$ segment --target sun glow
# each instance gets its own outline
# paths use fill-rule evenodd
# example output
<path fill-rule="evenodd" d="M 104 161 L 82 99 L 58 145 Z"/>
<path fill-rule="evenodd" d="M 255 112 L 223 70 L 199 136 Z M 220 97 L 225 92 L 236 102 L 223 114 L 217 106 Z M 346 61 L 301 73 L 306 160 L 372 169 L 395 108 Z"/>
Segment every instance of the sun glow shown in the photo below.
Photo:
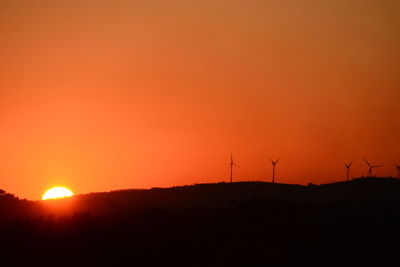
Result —
<path fill-rule="evenodd" d="M 42 199 L 43 200 L 54 199 L 61 198 L 70 197 L 74 195 L 72 191 L 67 188 L 63 187 L 55 187 L 48 190 L 43 194 Z"/>

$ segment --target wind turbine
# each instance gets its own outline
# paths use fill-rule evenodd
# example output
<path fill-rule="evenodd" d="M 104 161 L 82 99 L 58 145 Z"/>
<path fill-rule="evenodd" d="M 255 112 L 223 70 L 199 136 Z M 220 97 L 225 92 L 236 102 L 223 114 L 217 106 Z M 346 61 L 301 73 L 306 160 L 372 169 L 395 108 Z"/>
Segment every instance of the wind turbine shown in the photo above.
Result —
<path fill-rule="evenodd" d="M 230 181 L 232 184 L 233 180 L 233 168 L 234 166 L 239 168 L 239 167 L 235 162 L 234 164 L 233 157 L 232 153 L 231 152 L 231 156 L 230 169 Z"/>
<path fill-rule="evenodd" d="M 397 179 L 400 179 L 400 165 L 396 164 L 395 165 L 397 169 Z"/>
<path fill-rule="evenodd" d="M 275 183 L 275 172 L 276 164 L 281 160 L 279 159 L 275 160 L 275 161 L 271 159 L 270 160 L 271 162 L 273 167 L 272 178 L 272 183 Z"/>
<path fill-rule="evenodd" d="M 367 177 L 372 177 L 373 175 L 373 169 L 376 168 L 384 166 L 382 165 L 371 165 L 365 157 L 364 159 L 366 163 L 369 167 L 368 174 L 367 172 Z"/>
<path fill-rule="evenodd" d="M 347 164 L 345 162 L 344 164 L 347 170 L 346 175 L 347 181 L 349 181 L 350 169 L 353 163 L 353 160 Z"/>

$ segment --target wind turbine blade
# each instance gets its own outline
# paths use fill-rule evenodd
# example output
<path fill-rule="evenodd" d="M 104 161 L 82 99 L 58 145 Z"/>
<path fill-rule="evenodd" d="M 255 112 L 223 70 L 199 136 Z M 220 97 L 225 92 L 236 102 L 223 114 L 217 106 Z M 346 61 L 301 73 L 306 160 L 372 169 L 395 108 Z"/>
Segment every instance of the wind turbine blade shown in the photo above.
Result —
<path fill-rule="evenodd" d="M 375 166 L 370 166 L 373 168 L 383 167 L 385 165 L 373 165 Z"/>
<path fill-rule="evenodd" d="M 270 159 L 273 165 L 277 164 L 280 160 L 280 159 L 275 160 L 275 161 L 271 159 Z"/>
<path fill-rule="evenodd" d="M 365 161 L 368 166 L 371 167 L 371 165 L 365 157 L 364 159 Z"/>
<path fill-rule="evenodd" d="M 239 168 L 240 168 L 240 166 L 234 163 L 233 164 L 233 165 Z"/>
<path fill-rule="evenodd" d="M 353 159 L 352 161 L 348 163 L 344 163 L 344 165 L 347 167 L 345 168 L 350 168 L 352 166 L 353 162 Z"/>

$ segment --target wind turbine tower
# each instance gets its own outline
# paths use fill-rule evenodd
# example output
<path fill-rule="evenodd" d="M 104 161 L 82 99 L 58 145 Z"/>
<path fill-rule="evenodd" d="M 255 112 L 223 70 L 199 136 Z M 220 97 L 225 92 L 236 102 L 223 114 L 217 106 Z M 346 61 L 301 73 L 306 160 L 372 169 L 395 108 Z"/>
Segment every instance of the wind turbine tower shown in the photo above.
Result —
<path fill-rule="evenodd" d="M 275 161 L 271 159 L 270 158 L 273 167 L 272 178 L 272 183 L 275 183 L 275 172 L 276 164 L 281 160 L 279 159 L 275 160 Z"/>
<path fill-rule="evenodd" d="M 373 177 L 373 169 L 376 168 L 384 166 L 382 165 L 373 165 L 369 163 L 371 162 L 368 162 L 368 160 L 364 158 L 365 161 L 369 168 L 367 175 L 367 177 Z"/>
<path fill-rule="evenodd" d="M 346 177 L 347 181 L 349 181 L 350 171 L 350 169 L 353 163 L 353 160 L 347 164 L 346 163 L 344 164 L 347 170 L 346 173 Z"/>
<path fill-rule="evenodd" d="M 396 164 L 395 165 L 397 169 L 397 179 L 400 179 L 400 165 Z"/>
<path fill-rule="evenodd" d="M 235 162 L 234 164 L 233 157 L 233 156 L 231 152 L 231 156 L 230 169 L 230 181 L 232 184 L 233 180 L 233 167 L 238 167 L 239 169 L 239 167 Z"/>

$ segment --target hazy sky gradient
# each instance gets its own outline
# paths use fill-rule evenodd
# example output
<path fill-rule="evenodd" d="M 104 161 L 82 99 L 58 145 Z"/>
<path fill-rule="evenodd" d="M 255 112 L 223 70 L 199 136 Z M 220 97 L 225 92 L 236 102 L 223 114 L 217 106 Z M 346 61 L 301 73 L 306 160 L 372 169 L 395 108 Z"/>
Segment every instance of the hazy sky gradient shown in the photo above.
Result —
<path fill-rule="evenodd" d="M 368 172 L 361 156 L 386 166 L 376 170 L 378 175 L 395 175 L 394 162 L 400 163 L 400 2 L 387 0 L 344 0 L 340 1 L 316 0 L 237 0 L 189 1 L 95 0 L 64 1 L 2 0 L 0 8 L 0 187 L 21 197 L 39 199 L 46 189 L 55 185 L 66 185 L 77 193 L 128 188 L 141 188 L 209 182 L 228 181 L 230 151 L 240 166 L 235 172 L 236 180 L 271 180 L 270 157 L 283 159 L 277 167 L 277 181 L 289 183 L 320 183 L 343 179 L 345 175 L 343 162 L 356 159 L 351 175 L 359 176 Z"/>

